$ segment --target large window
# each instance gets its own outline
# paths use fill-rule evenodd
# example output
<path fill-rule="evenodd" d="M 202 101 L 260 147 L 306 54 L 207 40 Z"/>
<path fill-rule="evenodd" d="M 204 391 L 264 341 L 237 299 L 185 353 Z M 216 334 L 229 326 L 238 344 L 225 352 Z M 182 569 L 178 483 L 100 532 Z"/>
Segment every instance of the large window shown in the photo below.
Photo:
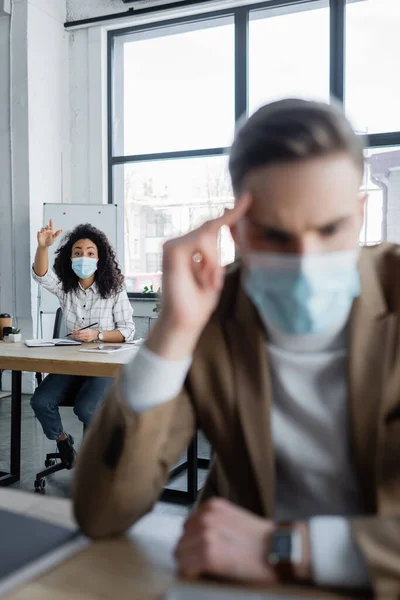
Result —
<path fill-rule="evenodd" d="M 131 34 L 118 38 L 123 62 L 123 106 L 123 119 L 116 133 L 116 153 L 126 155 L 151 154 L 163 152 L 226 147 L 231 143 L 234 125 L 234 30 L 232 17 L 207 22 L 161 28 Z"/>
<path fill-rule="evenodd" d="M 288 96 L 327 100 L 331 97 L 342 103 L 358 132 L 368 136 L 369 147 L 366 153 L 366 167 L 362 190 L 368 193 L 361 244 L 372 244 L 393 236 L 387 208 L 397 200 L 397 171 L 400 166 L 400 76 L 397 71 L 397 58 L 400 54 L 400 0 L 348 0 L 347 4 L 325 0 L 275 0 L 255 3 L 201 15 L 109 32 L 109 201 L 123 205 L 125 217 L 125 267 L 129 291 L 134 294 L 151 285 L 157 290 L 161 281 L 163 243 L 171 237 L 183 234 L 232 206 L 233 199 L 227 168 L 228 154 L 236 123 L 264 103 Z M 221 231 L 219 244 L 221 264 L 230 263 L 234 257 L 234 247 L 228 231 Z"/>
<path fill-rule="evenodd" d="M 329 101 L 329 0 L 324 0 L 300 5 L 297 9 L 292 6 L 270 9 L 254 10 L 250 12 L 249 33 L 249 109 L 250 113 L 264 103 L 285 97 L 302 97 L 316 100 Z"/>
<path fill-rule="evenodd" d="M 363 0 L 356 2 L 348 2 L 346 12 L 346 69 L 345 104 L 347 112 L 357 130 L 364 133 L 377 133 L 395 131 L 400 131 L 400 76 L 398 66 L 400 55 L 400 0 Z"/>

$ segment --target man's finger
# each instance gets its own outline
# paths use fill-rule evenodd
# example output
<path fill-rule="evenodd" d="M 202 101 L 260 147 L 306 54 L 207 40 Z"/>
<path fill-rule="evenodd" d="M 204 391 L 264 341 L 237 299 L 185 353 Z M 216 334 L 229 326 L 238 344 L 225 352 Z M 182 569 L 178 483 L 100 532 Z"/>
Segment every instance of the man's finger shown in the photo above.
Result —
<path fill-rule="evenodd" d="M 57 238 L 62 232 L 62 230 L 56 230 L 58 231 L 54 233 L 53 236 L 55 238 Z"/>
<path fill-rule="evenodd" d="M 49 227 L 52 231 L 53 227 L 53 221 L 50 217 L 49 222 Z"/>
<path fill-rule="evenodd" d="M 236 224 L 240 219 L 248 210 L 252 202 L 252 198 L 250 193 L 244 193 L 240 198 L 235 204 L 232 209 L 226 209 L 223 214 L 218 218 L 212 221 L 211 222 L 212 226 L 218 229 L 223 226 L 231 226 Z"/>

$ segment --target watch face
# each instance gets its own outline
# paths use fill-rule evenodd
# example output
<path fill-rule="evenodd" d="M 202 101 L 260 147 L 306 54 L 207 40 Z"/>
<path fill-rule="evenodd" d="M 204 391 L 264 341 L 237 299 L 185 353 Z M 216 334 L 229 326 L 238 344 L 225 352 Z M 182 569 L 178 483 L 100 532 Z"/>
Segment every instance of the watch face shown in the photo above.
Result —
<path fill-rule="evenodd" d="M 273 533 L 271 549 L 269 555 L 269 562 L 272 564 L 276 564 L 284 562 L 291 562 L 292 554 L 292 531 L 277 531 Z"/>
<path fill-rule="evenodd" d="M 104 336 L 103 332 L 100 332 L 98 338 L 99 336 L 99 340 L 102 341 L 104 340 Z"/>

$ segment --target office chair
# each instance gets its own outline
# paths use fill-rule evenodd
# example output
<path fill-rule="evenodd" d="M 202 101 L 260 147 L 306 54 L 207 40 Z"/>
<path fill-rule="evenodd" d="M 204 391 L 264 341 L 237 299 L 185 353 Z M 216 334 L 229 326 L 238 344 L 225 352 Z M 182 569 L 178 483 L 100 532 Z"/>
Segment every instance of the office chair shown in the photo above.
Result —
<path fill-rule="evenodd" d="M 64 336 L 66 332 L 65 330 L 65 326 L 63 326 L 63 318 L 62 309 L 59 307 L 56 312 L 53 330 L 53 336 L 52 334 L 53 339 L 58 338 Z M 42 383 L 43 377 L 43 373 L 36 373 L 35 375 L 37 382 L 38 387 Z"/>
<path fill-rule="evenodd" d="M 36 477 L 34 483 L 34 492 L 44 494 L 45 492 L 45 487 L 46 483 L 45 478 L 53 474 L 66 468 L 61 461 L 60 454 L 57 452 L 46 454 L 45 463 L 45 469 L 35 475 Z M 61 308 L 58 308 L 56 313 L 53 331 L 53 338 L 61 338 L 65 333 L 65 329 L 63 326 L 63 317 Z M 77 384 L 76 393 L 74 389 L 71 389 L 68 396 L 60 405 L 60 407 L 73 407 L 76 394 L 79 390 L 80 384 L 78 380 Z M 39 386 L 43 379 L 42 373 L 36 373 L 36 378 Z"/>

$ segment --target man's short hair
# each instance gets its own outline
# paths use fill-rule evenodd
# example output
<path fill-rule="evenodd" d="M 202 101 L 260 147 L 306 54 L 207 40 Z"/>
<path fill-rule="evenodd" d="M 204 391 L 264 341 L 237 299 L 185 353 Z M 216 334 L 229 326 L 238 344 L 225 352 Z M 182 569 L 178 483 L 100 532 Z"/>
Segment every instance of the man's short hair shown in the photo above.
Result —
<path fill-rule="evenodd" d="M 346 152 L 353 158 L 362 175 L 364 167 L 363 149 L 364 145 L 362 137 L 356 134 L 340 108 L 334 105 L 298 99 L 285 99 L 268 104 L 257 110 L 238 131 L 231 148 L 229 163 L 229 169 L 234 193 L 237 198 L 243 191 L 243 182 L 250 171 L 280 162 L 289 162 L 318 157 L 339 152 Z"/>

